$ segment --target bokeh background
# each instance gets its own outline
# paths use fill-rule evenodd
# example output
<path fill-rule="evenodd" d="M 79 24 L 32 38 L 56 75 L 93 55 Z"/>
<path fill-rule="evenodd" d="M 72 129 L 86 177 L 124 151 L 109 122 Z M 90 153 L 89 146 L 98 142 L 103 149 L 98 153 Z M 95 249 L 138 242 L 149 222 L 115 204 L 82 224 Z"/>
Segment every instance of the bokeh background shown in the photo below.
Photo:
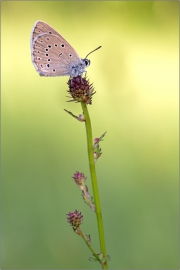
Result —
<path fill-rule="evenodd" d="M 30 43 L 30 34 L 35 22 L 39 20 L 45 21 L 62 34 L 75 49 L 82 58 L 101 44 L 101 49 L 90 55 L 91 65 L 86 71 L 97 92 L 93 99 L 93 105 L 89 106 L 94 137 L 99 137 L 107 130 L 106 136 L 101 145 L 103 154 L 96 166 L 103 214 L 107 251 L 111 258 L 109 265 L 110 269 L 179 269 L 178 250 L 178 95 L 178 43 L 178 1 L 103 2 L 56 2 L 40 1 L 1 2 L 2 22 L 1 26 L 2 56 L 2 187 L 1 269 L 100 269 L 100 264 L 87 261 L 91 254 L 79 236 L 75 234 L 66 220 L 66 214 L 77 209 L 84 214 L 82 229 L 85 234 L 91 234 L 93 248 L 100 253 L 95 214 L 84 204 L 78 188 L 71 178 L 76 170 L 87 175 L 87 184 L 92 195 L 87 155 L 85 125 L 76 121 L 62 109 L 66 108 L 76 114 L 81 114 L 81 104 L 67 103 L 67 77 L 40 77 L 31 62 Z"/>

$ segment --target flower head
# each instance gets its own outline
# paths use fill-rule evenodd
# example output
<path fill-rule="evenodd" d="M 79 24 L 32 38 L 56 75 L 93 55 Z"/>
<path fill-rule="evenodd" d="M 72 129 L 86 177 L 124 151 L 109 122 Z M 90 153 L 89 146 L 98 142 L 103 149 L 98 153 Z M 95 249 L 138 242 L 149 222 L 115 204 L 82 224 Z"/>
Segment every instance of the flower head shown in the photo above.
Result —
<path fill-rule="evenodd" d="M 79 226 L 83 223 L 83 216 L 80 211 L 79 213 L 78 210 L 75 210 L 75 211 L 71 213 L 70 211 L 67 215 L 67 219 L 70 224 L 73 228 L 75 230 L 77 230 Z"/>
<path fill-rule="evenodd" d="M 68 82 L 69 89 L 68 91 L 73 99 L 73 100 L 70 101 L 81 102 L 83 102 L 87 104 L 92 104 L 92 95 L 95 94 L 93 86 L 88 82 L 90 81 L 85 78 L 87 77 L 83 78 L 81 76 L 77 76 L 77 77 L 70 78 Z"/>
<path fill-rule="evenodd" d="M 80 188 L 81 189 L 85 188 L 84 187 L 84 185 L 86 178 L 84 174 L 77 171 L 78 172 L 74 173 L 73 179 L 74 179 L 76 183 Z"/>

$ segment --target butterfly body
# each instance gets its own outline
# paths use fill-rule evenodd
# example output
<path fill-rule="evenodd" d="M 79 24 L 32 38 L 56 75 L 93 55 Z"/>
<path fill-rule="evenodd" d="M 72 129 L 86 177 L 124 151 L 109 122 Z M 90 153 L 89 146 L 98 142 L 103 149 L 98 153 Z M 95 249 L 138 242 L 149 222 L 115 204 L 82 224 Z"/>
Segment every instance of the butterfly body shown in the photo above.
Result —
<path fill-rule="evenodd" d="M 90 60 L 86 59 L 81 59 L 79 56 L 69 43 L 55 30 L 47 24 L 41 21 L 37 21 L 34 26 L 31 36 L 31 55 L 34 66 L 38 72 L 42 76 L 63 76 L 68 75 L 71 77 L 81 76 L 85 72 L 86 72 L 85 68 L 90 65 Z"/>

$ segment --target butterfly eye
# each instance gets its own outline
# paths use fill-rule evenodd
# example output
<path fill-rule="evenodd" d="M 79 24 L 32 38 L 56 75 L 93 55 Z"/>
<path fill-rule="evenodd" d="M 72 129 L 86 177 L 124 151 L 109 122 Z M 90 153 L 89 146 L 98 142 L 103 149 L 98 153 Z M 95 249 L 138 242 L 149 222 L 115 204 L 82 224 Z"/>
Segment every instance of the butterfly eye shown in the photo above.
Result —
<path fill-rule="evenodd" d="M 90 64 L 90 60 L 86 59 L 84 61 L 86 66 L 89 66 Z"/>

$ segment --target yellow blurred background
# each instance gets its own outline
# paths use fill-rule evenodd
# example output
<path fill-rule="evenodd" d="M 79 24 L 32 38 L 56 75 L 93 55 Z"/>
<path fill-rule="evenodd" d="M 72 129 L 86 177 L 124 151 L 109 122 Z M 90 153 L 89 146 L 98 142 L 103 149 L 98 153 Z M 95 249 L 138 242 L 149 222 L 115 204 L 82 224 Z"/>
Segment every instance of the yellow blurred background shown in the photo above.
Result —
<path fill-rule="evenodd" d="M 1 3 L 2 19 L 1 30 L 2 80 L 2 192 L 2 262 L 1 268 L 8 269 L 100 269 L 99 264 L 87 260 L 92 255 L 79 236 L 74 233 L 66 220 L 66 214 L 77 209 L 84 215 L 83 232 L 91 235 L 92 247 L 100 253 L 95 214 L 84 204 L 79 190 L 73 181 L 72 176 L 76 170 L 84 173 L 87 177 L 87 184 L 92 195 L 87 155 L 85 125 L 76 121 L 62 109 L 66 108 L 76 114 L 81 114 L 81 104 L 67 103 L 67 85 L 68 77 L 40 77 L 31 62 L 30 43 L 30 35 L 35 22 L 39 20 L 45 21 L 65 37 L 83 59 L 92 50 L 101 45 L 101 49 L 90 55 L 91 64 L 87 71 L 88 78 L 94 83 L 96 93 L 93 99 L 93 104 L 88 106 L 91 117 L 94 137 L 99 137 L 107 130 L 105 138 L 101 145 L 103 154 L 96 165 L 103 215 L 107 252 L 111 257 L 109 269 L 178 269 L 178 144 L 178 78 L 179 74 L 178 1 L 91 2 L 15 1 L 5 1 Z"/>

